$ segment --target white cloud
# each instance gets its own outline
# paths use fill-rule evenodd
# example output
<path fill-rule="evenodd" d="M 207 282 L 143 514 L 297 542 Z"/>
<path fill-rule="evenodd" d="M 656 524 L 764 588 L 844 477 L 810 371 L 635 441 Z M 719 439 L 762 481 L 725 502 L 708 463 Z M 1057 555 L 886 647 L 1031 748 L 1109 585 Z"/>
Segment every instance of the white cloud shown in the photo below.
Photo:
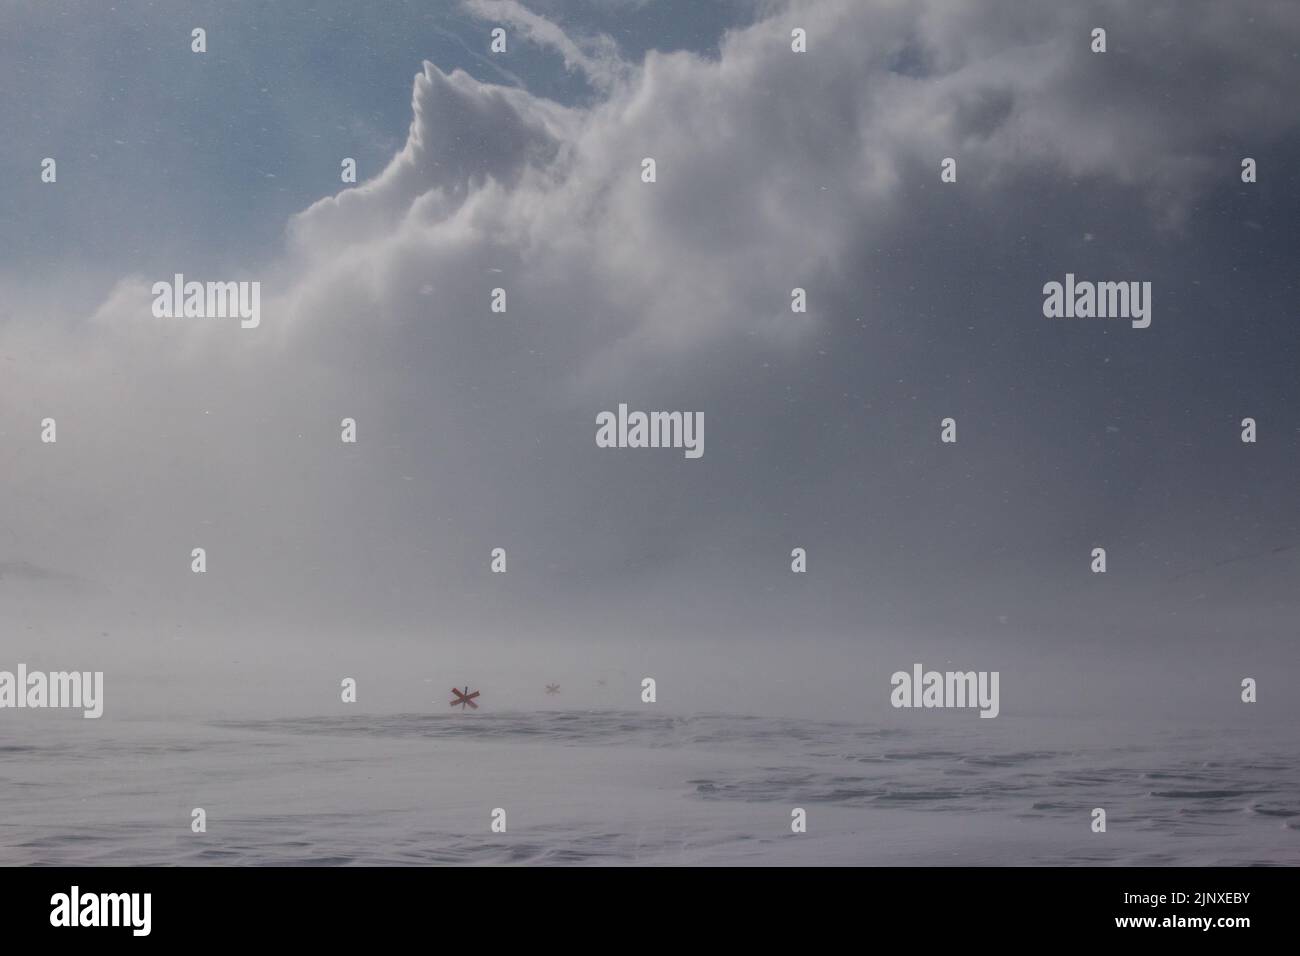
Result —
<path fill-rule="evenodd" d="M 25 453 L 8 462 L 11 487 L 40 482 L 44 498 L 95 529 L 92 542 L 51 543 L 41 519 L 15 521 L 15 559 L 148 585 L 164 552 L 183 553 L 206 526 L 248 565 L 242 583 L 265 603 L 322 585 L 284 570 L 297 557 L 332 566 L 338 601 L 382 601 L 371 592 L 337 589 L 360 562 L 410 591 L 436 577 L 441 595 L 462 587 L 484 536 L 510 534 L 542 553 L 581 533 L 588 548 L 670 555 L 712 522 L 746 521 L 781 508 L 763 497 L 759 478 L 795 468 L 781 448 L 805 441 L 831 466 L 848 454 L 827 421 L 783 421 L 793 388 L 828 374 L 815 346 L 834 324 L 900 306 L 896 285 L 955 224 L 989 223 L 1026 176 L 1054 176 L 1065 207 L 1075 178 L 1131 190 L 1167 221 L 1177 221 L 1204 188 L 1235 166 L 1218 151 L 1223 137 L 1274 139 L 1296 128 L 1292 109 L 1277 90 L 1294 88 L 1295 62 L 1251 52 L 1296 23 L 1291 7 L 1272 6 L 1224 40 L 1225 11 L 1169 19 L 1187 4 L 1147 4 L 1139 17 L 1107 3 L 1113 51 L 1105 61 L 1086 52 L 1092 10 L 996 2 L 973 5 L 846 0 L 793 4 L 723 40 L 717 60 L 681 52 L 624 63 L 608 39 L 575 40 L 516 3 L 473 2 L 475 13 L 507 22 L 584 72 L 603 94 L 591 106 L 567 107 L 426 63 L 415 81 L 410 139 L 378 177 L 307 208 L 290 225 L 285 257 L 226 277 L 264 280 L 262 328 L 150 318 L 147 276 L 123 280 L 76 337 L 45 339 L 49 363 L 0 382 L 9 432 L 27 434 L 34 415 L 61 409 L 60 471 Z M 671 506 L 657 463 L 638 473 L 622 460 L 586 467 L 595 412 L 623 399 L 673 407 L 715 403 L 776 425 L 712 424 L 708 465 L 735 483 L 728 499 L 696 474 L 676 484 L 701 500 L 676 512 L 606 501 L 608 526 L 573 527 L 613 473 Z M 910 374 L 924 392 L 926 369 L 898 340 L 862 339 L 860 361 L 833 392 Z M 1191 63 L 1232 62 L 1232 79 L 1197 91 L 1168 91 L 1152 66 L 1173 41 Z M 361 421 L 362 449 L 342 466 L 334 427 L 344 414 Z M 17 319 L 0 334 L 3 347 L 43 340 L 40 329 Z M 939 160 L 959 158 L 961 190 L 939 194 Z M 789 289 L 810 288 L 810 316 L 790 314 Z M 508 289 L 507 316 L 487 311 L 492 287 Z M 808 29 L 809 53 L 790 52 L 789 30 Z M 640 182 L 642 157 L 658 160 L 658 183 Z M 918 319 L 914 333 L 928 345 L 940 334 Z M 1147 212 L 1119 211 L 1124 223 L 1144 223 Z M 781 371 L 758 380 L 768 359 Z"/>
<path fill-rule="evenodd" d="M 465 0 L 465 6 L 475 16 L 498 25 L 509 25 L 529 41 L 552 50 L 560 54 L 567 69 L 582 73 L 595 88 L 606 90 L 611 89 L 628 76 L 631 68 L 620 56 L 616 43 L 609 36 L 599 35 L 574 39 L 555 23 L 529 10 L 516 0 Z"/>

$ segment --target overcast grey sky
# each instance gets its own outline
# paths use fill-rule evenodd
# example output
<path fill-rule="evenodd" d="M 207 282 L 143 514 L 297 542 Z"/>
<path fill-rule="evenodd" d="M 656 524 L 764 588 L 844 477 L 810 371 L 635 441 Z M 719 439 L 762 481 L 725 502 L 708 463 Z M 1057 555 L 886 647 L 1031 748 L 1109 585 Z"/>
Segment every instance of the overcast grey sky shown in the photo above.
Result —
<path fill-rule="evenodd" d="M 9 173 L 0 182 L 0 586 L 7 660 L 123 671 L 141 708 L 207 703 L 255 665 L 278 675 L 317 667 L 329 701 L 341 667 L 385 684 L 396 707 L 418 698 L 404 681 L 534 683 L 554 675 L 663 673 L 677 707 L 814 707 L 845 717 L 885 703 L 889 673 L 914 661 L 1003 671 L 1003 713 L 1135 704 L 1192 715 L 1233 696 L 1240 676 L 1296 677 L 1300 396 L 1296 370 L 1300 8 L 1289 2 L 896 3 L 842 0 L 799 3 L 471 2 L 456 4 L 152 4 L 7 3 L 0 13 L 0 154 Z M 179 271 L 189 279 L 261 281 L 262 325 L 152 317 L 150 285 Z M 1043 318 L 1042 286 L 1065 277 L 1152 282 L 1152 324 Z M 706 454 L 597 448 L 594 416 L 618 407 L 703 412 Z M 338 182 L 342 157 L 358 159 L 358 185 Z M 1281 707 L 1287 691 L 1262 684 L 1260 706 Z M 175 674 L 199 675 L 197 691 L 168 692 Z M 790 548 L 808 549 L 808 574 L 790 573 Z M 508 550 L 508 574 L 488 573 L 493 547 Z M 508 29 L 508 52 L 488 53 L 492 27 Z M 209 572 L 190 573 L 190 548 L 207 548 Z M 339 442 L 341 418 L 358 420 L 358 444 Z M 209 53 L 190 53 L 192 27 L 207 28 Z M 939 442 L 941 418 L 957 419 L 957 444 Z M 806 688 L 822 680 L 837 693 L 810 705 Z M 58 444 L 38 441 L 45 416 L 58 420 Z M 58 159 L 58 183 L 39 181 L 44 156 Z M 1089 553 L 1107 548 L 1108 573 L 1091 574 Z M 791 288 L 807 289 L 808 313 L 791 313 Z M 1258 420 L 1258 443 L 1240 442 L 1243 417 Z M 1258 183 L 1241 183 L 1242 157 L 1258 161 Z M 943 158 L 957 158 L 958 182 L 940 183 Z M 1095 26 L 1108 30 L 1108 52 L 1089 51 Z M 489 311 L 496 286 L 508 290 L 508 313 Z M 791 52 L 792 28 L 807 30 L 808 53 Z M 657 159 L 657 183 L 640 181 L 645 156 Z M 293 689 L 310 708 L 316 684 Z"/>

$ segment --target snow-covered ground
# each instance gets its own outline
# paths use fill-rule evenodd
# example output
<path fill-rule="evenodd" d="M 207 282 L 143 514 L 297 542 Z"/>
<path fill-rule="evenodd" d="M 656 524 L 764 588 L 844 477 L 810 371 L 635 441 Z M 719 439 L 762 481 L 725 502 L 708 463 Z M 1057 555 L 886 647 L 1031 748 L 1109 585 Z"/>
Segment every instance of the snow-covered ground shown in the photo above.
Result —
<path fill-rule="evenodd" d="M 142 721 L 26 720 L 8 723 L 0 740 L 0 862 L 8 864 L 812 864 L 1183 864 L 1300 863 L 1300 802 L 1294 749 L 1238 732 L 1155 732 L 1140 740 L 1065 743 L 1060 732 L 1023 721 L 990 739 L 986 722 L 937 722 L 907 730 L 777 718 L 554 710 L 538 712 L 335 716 L 183 725 Z M 807 833 L 791 832 L 791 812 L 798 806 L 807 812 Z M 1092 833 L 1093 807 L 1107 809 L 1107 833 Z M 206 810 L 206 834 L 190 830 L 194 807 Z M 505 810 L 506 833 L 490 829 L 495 809 Z"/>

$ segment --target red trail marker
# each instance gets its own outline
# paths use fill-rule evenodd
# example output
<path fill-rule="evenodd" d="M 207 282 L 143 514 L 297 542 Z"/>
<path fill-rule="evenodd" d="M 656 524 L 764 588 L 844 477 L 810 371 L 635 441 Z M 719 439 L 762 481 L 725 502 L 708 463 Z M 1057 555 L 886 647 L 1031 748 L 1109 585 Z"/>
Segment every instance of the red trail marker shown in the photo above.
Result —
<path fill-rule="evenodd" d="M 451 708 L 459 705 L 463 711 L 466 706 L 473 709 L 477 709 L 478 705 L 474 702 L 474 698 L 480 697 L 480 691 L 475 691 L 471 693 L 467 685 L 464 691 L 453 687 L 451 692 L 456 696 L 450 703 Z"/>

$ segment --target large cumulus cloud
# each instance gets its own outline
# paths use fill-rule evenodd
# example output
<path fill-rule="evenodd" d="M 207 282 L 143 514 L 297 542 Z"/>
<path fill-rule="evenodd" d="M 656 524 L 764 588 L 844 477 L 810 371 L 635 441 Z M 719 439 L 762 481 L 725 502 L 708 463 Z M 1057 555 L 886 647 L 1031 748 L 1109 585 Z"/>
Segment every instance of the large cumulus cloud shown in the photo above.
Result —
<path fill-rule="evenodd" d="M 1265 527 L 1254 499 L 1280 489 L 1293 450 L 1261 447 L 1248 477 L 1237 471 L 1232 426 L 1240 408 L 1274 407 L 1295 389 L 1261 337 L 1232 371 L 1219 362 L 1230 333 L 1215 308 L 1248 301 L 1260 328 L 1282 328 L 1288 313 L 1267 283 L 1291 235 L 1257 200 L 1277 187 L 1239 192 L 1239 157 L 1295 158 L 1296 120 L 1286 98 L 1300 68 L 1281 38 L 1300 34 L 1300 13 L 1290 3 L 1250 3 L 1250 18 L 1212 3 L 819 2 L 771 4 L 753 25 L 726 35 L 715 58 L 680 52 L 622 61 L 608 38 L 575 39 L 516 4 L 471 3 L 468 9 L 555 49 L 593 84 L 590 103 L 566 106 L 425 62 L 415 79 L 409 141 L 376 178 L 318 202 L 289 222 L 283 257 L 242 268 L 265 284 L 262 328 L 151 319 L 146 275 L 123 279 L 89 320 L 59 338 L 19 321 L 5 328 L 3 347 L 30 360 L 0 384 L 7 432 L 26 434 L 37 411 L 60 410 L 58 450 L 9 449 L 9 497 L 28 503 L 12 522 L 9 559 L 65 569 L 120 613 L 170 601 L 177 616 L 418 630 L 428 622 L 483 631 L 601 629 L 612 643 L 694 633 L 928 636 L 946 650 L 973 638 L 1065 646 L 1097 623 L 1081 557 L 1102 537 L 1117 555 L 1098 641 L 1124 641 L 1126 620 L 1149 632 L 1195 625 L 1180 608 L 1207 590 L 1184 575 L 1232 553 L 1270 553 L 1294 527 L 1295 511 Z M 1039 312 L 1041 283 L 1070 271 L 1156 281 L 1155 323 L 1150 331 L 1047 324 Z M 705 458 L 595 448 L 594 415 L 623 401 L 638 407 L 704 411 Z M 1198 284 L 1240 241 L 1223 233 L 1249 219 L 1254 253 L 1207 298 Z M 198 589 L 182 557 L 202 537 L 223 575 Z M 1214 475 L 1190 478 L 1198 454 L 1256 489 L 1235 498 Z M 816 573 L 791 591 L 787 554 L 808 546 Z M 509 587 L 484 573 L 490 547 L 510 550 Z M 1245 586 L 1256 608 L 1279 598 L 1265 573 Z M 360 444 L 340 445 L 336 425 L 345 414 L 360 421 Z M 937 446 L 938 420 L 958 417 L 960 445 Z M 1235 587 L 1209 584 L 1210 603 L 1230 615 Z M 1110 53 L 1089 52 L 1091 27 L 1108 28 Z M 958 185 L 939 183 L 939 161 L 958 159 Z M 809 290 L 808 315 L 789 312 L 794 286 Z M 492 288 L 507 289 L 508 313 L 489 312 Z M 808 53 L 790 52 L 792 28 L 808 31 Z M 645 156 L 657 160 L 658 183 L 639 180 Z M 1189 450 L 1179 433 L 1214 434 Z M 34 513 L 56 512 L 58 534 Z"/>

